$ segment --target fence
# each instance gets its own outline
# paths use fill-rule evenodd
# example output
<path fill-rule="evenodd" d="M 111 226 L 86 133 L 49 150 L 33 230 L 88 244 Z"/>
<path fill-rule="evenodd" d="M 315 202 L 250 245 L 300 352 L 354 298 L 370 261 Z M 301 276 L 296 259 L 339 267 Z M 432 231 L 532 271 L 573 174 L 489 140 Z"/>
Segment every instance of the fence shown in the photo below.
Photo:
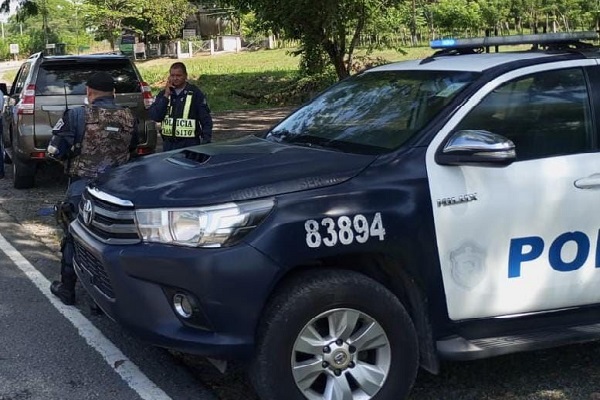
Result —
<path fill-rule="evenodd" d="M 224 40 L 214 39 L 203 40 L 194 38 L 189 40 L 167 42 L 153 43 L 147 45 L 147 57 L 162 57 L 185 58 L 201 54 L 213 54 L 218 51 L 238 51 L 242 49 L 241 45 L 237 43 L 237 48 L 232 47 L 233 45 L 224 43 Z"/>
<path fill-rule="evenodd" d="M 147 44 L 146 49 L 146 54 L 148 58 L 159 57 L 185 58 L 202 54 L 213 54 L 217 52 L 281 48 L 286 48 L 291 49 L 300 47 L 301 43 L 299 40 L 283 39 L 277 39 L 273 37 L 263 37 L 253 38 L 246 40 L 236 36 L 219 36 L 215 38 L 205 40 L 198 38 L 190 38 L 190 40 L 177 41 L 154 43 Z M 417 45 L 428 45 L 430 39 L 426 38 L 419 34 L 416 38 L 411 38 L 410 34 L 407 30 L 394 35 L 361 35 L 358 44 L 357 48 L 367 48 L 371 47 L 380 48 L 391 48 L 395 49 Z"/>
<path fill-rule="evenodd" d="M 147 57 L 176 57 L 176 42 L 161 42 L 159 43 L 151 43 L 147 44 Z"/>

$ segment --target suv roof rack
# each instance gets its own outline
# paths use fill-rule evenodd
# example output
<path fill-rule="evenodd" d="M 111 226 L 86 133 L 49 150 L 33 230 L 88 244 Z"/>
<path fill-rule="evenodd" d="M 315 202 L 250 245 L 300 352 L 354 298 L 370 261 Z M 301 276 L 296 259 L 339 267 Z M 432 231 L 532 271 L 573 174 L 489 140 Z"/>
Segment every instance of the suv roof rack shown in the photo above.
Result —
<path fill-rule="evenodd" d="M 36 59 L 42 57 L 43 57 L 43 53 L 41 52 L 36 52 L 38 53 L 34 53 L 29 56 L 28 59 Z"/>
<path fill-rule="evenodd" d="M 509 46 L 529 44 L 533 45 L 535 49 L 542 47 L 550 50 L 569 49 L 573 48 L 578 49 L 594 47 L 592 44 L 583 42 L 581 40 L 596 40 L 600 38 L 599 33 L 595 31 L 584 31 L 580 32 L 551 33 L 520 35 L 496 36 L 461 39 L 443 39 L 431 41 L 429 46 L 433 49 L 442 49 L 434 55 L 453 54 L 470 54 L 479 52 L 492 46 Z"/>

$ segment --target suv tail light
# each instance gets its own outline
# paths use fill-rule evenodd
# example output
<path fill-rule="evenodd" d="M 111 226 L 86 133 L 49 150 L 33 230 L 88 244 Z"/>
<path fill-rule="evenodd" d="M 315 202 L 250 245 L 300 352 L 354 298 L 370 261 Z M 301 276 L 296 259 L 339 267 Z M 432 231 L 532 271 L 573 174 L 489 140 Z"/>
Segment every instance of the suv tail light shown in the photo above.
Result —
<path fill-rule="evenodd" d="M 35 85 L 31 84 L 26 87 L 23 93 L 23 97 L 17 106 L 17 114 L 19 115 L 30 114 L 34 114 L 35 102 L 35 93 L 36 89 Z"/>
<path fill-rule="evenodd" d="M 142 155 L 147 155 L 153 153 L 153 149 L 145 146 L 138 146 L 136 150 L 136 154 L 141 156 Z"/>
<path fill-rule="evenodd" d="M 152 94 L 150 86 L 146 83 L 145 82 L 141 82 L 141 86 L 142 94 L 143 99 L 145 108 L 149 108 L 152 104 L 154 102 L 154 98 Z"/>

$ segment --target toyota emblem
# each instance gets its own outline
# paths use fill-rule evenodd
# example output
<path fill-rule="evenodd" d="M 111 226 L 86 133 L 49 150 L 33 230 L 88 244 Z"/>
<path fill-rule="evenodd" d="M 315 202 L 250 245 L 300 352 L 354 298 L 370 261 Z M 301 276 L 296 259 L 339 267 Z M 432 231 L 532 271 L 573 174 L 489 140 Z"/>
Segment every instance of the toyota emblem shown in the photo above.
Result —
<path fill-rule="evenodd" d="M 84 202 L 83 206 L 82 215 L 83 221 L 85 225 L 90 225 L 93 219 L 94 214 L 93 205 L 92 201 L 88 199 Z"/>

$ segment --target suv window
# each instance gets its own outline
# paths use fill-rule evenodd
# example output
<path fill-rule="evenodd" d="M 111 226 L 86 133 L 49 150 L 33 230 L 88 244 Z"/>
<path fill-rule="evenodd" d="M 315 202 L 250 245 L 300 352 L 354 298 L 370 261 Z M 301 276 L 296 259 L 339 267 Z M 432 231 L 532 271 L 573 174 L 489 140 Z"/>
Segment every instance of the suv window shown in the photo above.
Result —
<path fill-rule="evenodd" d="M 339 83 L 296 112 L 271 131 L 267 138 L 283 142 L 324 146 L 338 149 L 343 151 L 370 154 L 378 154 L 388 152 L 400 146 L 428 123 L 465 87 L 480 75 L 478 73 L 449 71 L 410 71 L 399 71 L 370 72 L 350 78 Z"/>
<path fill-rule="evenodd" d="M 36 95 L 65 95 L 63 94 L 84 95 L 86 92 L 86 84 L 89 76 L 98 71 L 105 71 L 111 74 L 115 78 L 116 86 L 116 93 L 131 93 L 140 91 L 140 83 L 136 73 L 131 63 L 127 60 L 111 60 L 111 62 L 99 62 L 91 63 L 71 62 L 46 62 L 41 65 L 37 76 L 36 87 Z"/>
<path fill-rule="evenodd" d="M 15 94 L 19 94 L 22 90 L 28 77 L 30 69 L 31 69 L 31 63 L 27 62 L 25 63 L 24 63 L 16 78 L 15 79 L 15 83 L 11 93 Z"/>
<path fill-rule="evenodd" d="M 591 114 L 587 88 L 583 70 L 579 68 L 566 69 L 547 71 L 525 76 L 506 83 L 494 90 L 477 106 L 470 113 L 459 125 L 456 129 L 480 129 L 500 134 L 514 141 L 518 161 L 560 155 L 573 154 L 592 150 Z"/>

